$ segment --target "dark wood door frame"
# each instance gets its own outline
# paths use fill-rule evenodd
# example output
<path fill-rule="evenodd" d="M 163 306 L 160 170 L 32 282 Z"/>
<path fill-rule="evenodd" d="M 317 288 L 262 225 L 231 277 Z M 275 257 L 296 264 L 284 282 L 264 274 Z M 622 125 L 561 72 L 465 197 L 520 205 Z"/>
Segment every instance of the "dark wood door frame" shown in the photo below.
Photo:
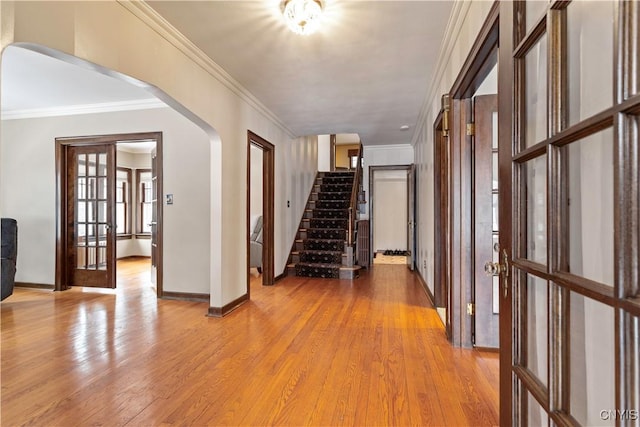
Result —
<path fill-rule="evenodd" d="M 435 248 L 434 259 L 434 303 L 436 307 L 444 308 L 446 313 L 445 328 L 448 338 L 451 339 L 451 310 L 449 306 L 450 296 L 450 255 L 449 224 L 450 216 L 449 187 L 450 173 L 448 128 L 444 127 L 448 120 L 445 116 L 449 114 L 448 101 L 444 102 L 448 104 L 441 110 L 436 119 L 433 127 L 434 143 L 434 244 Z"/>
<path fill-rule="evenodd" d="M 370 261 L 370 265 L 373 265 L 373 254 L 375 249 L 374 240 L 374 216 L 373 209 L 375 200 L 374 187 L 374 175 L 376 171 L 401 170 L 409 172 L 413 165 L 385 165 L 383 166 L 369 166 L 369 220 L 370 224 L 369 229 L 370 255 L 369 253 Z M 414 236 L 414 242 L 415 240 L 415 233 L 416 227 L 413 228 Z M 408 224 L 406 224 L 407 228 Z"/>
<path fill-rule="evenodd" d="M 449 140 L 450 183 L 449 190 L 450 215 L 449 220 L 449 250 L 451 255 L 449 269 L 450 279 L 451 341 L 455 346 L 472 347 L 472 326 L 471 317 L 467 311 L 468 304 L 472 304 L 473 269 L 472 200 L 472 137 L 467 134 L 467 123 L 472 122 L 472 115 L 470 99 L 492 69 L 496 62 L 499 31 L 498 24 L 499 3 L 495 1 L 462 68 L 449 93 L 451 101 Z"/>
<path fill-rule="evenodd" d="M 454 345 L 468 347 L 472 345 L 471 334 L 472 330 L 471 317 L 467 313 L 467 304 L 472 302 L 472 218 L 471 214 L 472 176 L 471 164 L 472 154 L 471 136 L 467 136 L 466 123 L 472 116 L 470 99 L 496 63 L 498 54 L 503 54 L 504 46 L 498 51 L 500 28 L 503 24 L 499 19 L 501 4 L 512 3 L 495 1 L 449 93 L 451 104 L 449 143 L 450 178 L 449 199 L 451 210 L 449 220 L 451 264 L 449 268 L 451 281 L 452 341 Z M 500 417 L 501 425 L 511 425 L 511 396 L 512 384 L 510 371 L 512 350 L 510 340 L 505 341 L 505 337 L 511 336 L 512 306 L 511 292 L 508 297 L 500 299 Z M 512 106 L 505 112 L 499 95 L 499 155 L 511 150 L 511 129 L 504 128 L 505 117 L 511 115 Z M 499 220 L 500 236 L 500 246 L 506 250 L 511 258 L 511 229 L 505 230 L 503 225 L 507 216 L 504 209 L 508 206 L 503 202 L 505 197 L 501 196 Z M 501 195 L 507 195 L 511 189 L 503 185 L 504 172 L 501 168 L 499 172 Z M 500 61 L 498 80 L 503 78 L 504 64 Z M 511 94 L 505 94 L 511 101 Z"/>
<path fill-rule="evenodd" d="M 142 133 L 135 133 L 89 136 L 71 137 L 60 137 L 55 139 L 56 188 L 56 267 L 54 291 L 62 291 L 68 289 L 68 283 L 69 274 L 67 266 L 68 255 L 67 251 L 68 245 L 66 234 L 67 214 L 66 204 L 67 196 L 67 152 L 70 147 L 111 144 L 115 145 L 119 142 L 133 142 L 145 140 L 155 140 L 158 159 L 158 194 L 163 195 L 162 185 L 163 181 L 162 142 L 162 132 L 144 132 Z M 163 223 L 162 218 L 163 206 L 160 199 L 157 208 L 157 224 L 158 261 L 156 289 L 159 299 L 163 294 L 163 237 Z M 115 258 L 115 249 L 112 254 Z"/>
<path fill-rule="evenodd" d="M 247 247 L 247 298 L 250 294 L 250 281 L 248 272 L 250 268 L 250 237 L 251 233 L 250 226 L 250 193 L 251 171 L 251 145 L 260 148 L 263 152 L 263 205 L 262 209 L 263 215 L 263 235 L 262 270 L 263 286 L 269 286 L 274 285 L 275 281 L 274 256 L 274 224 L 275 216 L 274 211 L 275 189 L 275 146 L 251 131 L 248 131 L 247 146 L 247 170 L 246 203 L 246 227 L 247 233 L 246 237 Z"/>

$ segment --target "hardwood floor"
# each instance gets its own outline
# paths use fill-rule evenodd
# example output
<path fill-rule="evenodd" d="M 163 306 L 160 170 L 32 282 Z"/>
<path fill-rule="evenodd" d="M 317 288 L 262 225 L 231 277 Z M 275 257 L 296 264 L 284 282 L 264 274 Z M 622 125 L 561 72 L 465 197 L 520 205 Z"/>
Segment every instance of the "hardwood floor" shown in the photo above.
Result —
<path fill-rule="evenodd" d="M 430 307 L 417 279 L 402 265 L 375 265 L 354 281 L 289 277 L 270 287 L 262 287 L 258 276 L 251 280 L 251 300 L 224 318 L 205 318 L 208 304 L 158 299 L 148 281 L 148 266 L 141 262 L 119 263 L 119 282 L 116 291 L 79 288 L 58 292 L 19 288 L 1 304 L 1 425 L 8 426 L 27 424 L 48 426 L 121 425 L 458 425 L 498 425 L 498 354 L 451 348 L 435 310 Z"/>

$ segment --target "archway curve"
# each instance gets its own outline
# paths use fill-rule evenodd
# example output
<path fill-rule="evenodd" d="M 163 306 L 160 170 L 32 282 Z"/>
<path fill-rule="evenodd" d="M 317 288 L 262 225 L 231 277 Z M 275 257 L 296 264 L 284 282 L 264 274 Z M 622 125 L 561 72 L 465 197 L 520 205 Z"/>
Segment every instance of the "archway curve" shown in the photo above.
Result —
<path fill-rule="evenodd" d="M 20 42 L 15 42 L 4 47 L 0 56 L 0 63 L 4 59 L 7 49 L 16 48 L 28 50 L 105 76 L 110 77 L 144 90 L 192 123 L 206 134 L 210 144 L 211 152 L 210 159 L 220 159 L 222 141 L 218 132 L 208 123 L 158 87 L 120 72 L 55 49 L 40 44 Z M 211 226 L 209 244 L 211 252 L 209 262 L 209 289 L 210 299 L 214 292 L 220 291 L 213 286 L 219 287 L 219 280 L 213 280 L 215 272 L 219 272 L 221 263 L 220 258 L 219 236 L 221 235 L 221 211 L 212 208 L 210 212 L 210 222 Z M 211 163 L 211 172 L 210 176 L 211 184 L 210 194 L 213 200 L 221 199 L 221 172 L 217 166 Z M 218 239 L 213 238 L 218 235 Z"/>

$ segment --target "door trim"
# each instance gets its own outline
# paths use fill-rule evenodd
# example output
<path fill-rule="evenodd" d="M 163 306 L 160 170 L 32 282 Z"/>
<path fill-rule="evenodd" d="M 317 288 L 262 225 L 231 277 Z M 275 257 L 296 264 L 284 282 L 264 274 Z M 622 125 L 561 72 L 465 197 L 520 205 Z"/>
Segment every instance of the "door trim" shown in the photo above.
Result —
<path fill-rule="evenodd" d="M 251 146 L 253 145 L 263 150 L 263 247 L 262 258 L 263 264 L 262 271 L 263 286 L 272 286 L 275 282 L 274 255 L 274 222 L 275 218 L 274 211 L 275 187 L 275 146 L 248 129 L 247 134 L 247 169 L 246 202 L 246 248 L 247 296 L 250 296 L 250 279 L 248 274 L 250 267 L 250 238 L 251 234 L 250 225 L 250 193 L 251 171 Z"/>
<path fill-rule="evenodd" d="M 141 133 L 132 133 L 90 136 L 66 137 L 55 138 L 56 188 L 56 266 L 54 291 L 61 291 L 69 289 L 68 281 L 69 275 L 65 261 L 68 257 L 66 231 L 67 211 L 66 207 L 67 193 L 67 151 L 69 147 L 76 146 L 106 145 L 115 144 L 119 142 L 132 142 L 151 139 L 155 140 L 158 160 L 158 194 L 163 195 L 162 132 L 143 132 Z M 160 197 L 157 209 L 158 231 L 157 235 L 158 253 L 158 260 L 156 289 L 158 298 L 163 297 L 163 205 Z M 116 250 L 112 254 L 115 263 Z"/>
<path fill-rule="evenodd" d="M 497 58 L 499 31 L 499 2 L 495 0 L 463 66 L 456 79 L 449 93 L 451 99 L 449 141 L 449 202 L 450 206 L 449 221 L 449 239 L 450 262 L 449 269 L 450 281 L 451 341 L 455 346 L 472 347 L 472 329 L 471 318 L 467 313 L 467 304 L 472 303 L 472 265 L 473 255 L 471 251 L 473 241 L 472 230 L 471 199 L 472 190 L 471 163 L 472 150 L 471 137 L 466 135 L 466 124 L 471 115 L 469 100 L 494 66 Z"/>

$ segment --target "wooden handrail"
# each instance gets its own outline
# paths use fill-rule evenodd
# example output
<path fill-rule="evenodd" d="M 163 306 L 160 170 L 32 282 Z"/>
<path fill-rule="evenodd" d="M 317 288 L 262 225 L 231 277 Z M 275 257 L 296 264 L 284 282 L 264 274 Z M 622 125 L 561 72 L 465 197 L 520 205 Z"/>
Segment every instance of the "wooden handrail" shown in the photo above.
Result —
<path fill-rule="evenodd" d="M 363 146 L 360 144 L 358 153 L 357 162 L 353 183 L 349 208 L 349 216 L 347 242 L 348 246 L 353 247 L 354 245 L 354 234 L 356 214 L 358 207 L 358 192 L 360 187 L 362 176 L 362 162 Z"/>

